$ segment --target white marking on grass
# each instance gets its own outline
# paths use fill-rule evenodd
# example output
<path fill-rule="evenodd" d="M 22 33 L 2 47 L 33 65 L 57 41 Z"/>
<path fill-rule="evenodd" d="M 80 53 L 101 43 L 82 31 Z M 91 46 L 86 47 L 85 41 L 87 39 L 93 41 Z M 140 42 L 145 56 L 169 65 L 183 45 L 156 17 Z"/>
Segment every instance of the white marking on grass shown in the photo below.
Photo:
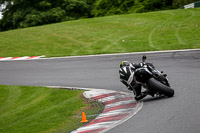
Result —
<path fill-rule="evenodd" d="M 186 11 L 188 11 L 193 14 L 191 16 L 187 18 L 179 24 L 177 29 L 176 30 L 175 35 L 177 39 L 179 44 L 186 44 L 179 35 L 179 30 L 180 32 L 181 27 L 183 24 L 184 23 L 189 20 L 194 16 L 194 12 L 189 10 Z"/>
<path fill-rule="evenodd" d="M 155 47 L 152 40 L 153 36 L 153 35 L 156 31 L 157 30 L 163 25 L 165 24 L 170 20 L 171 20 L 174 14 L 171 12 L 163 12 L 165 13 L 169 13 L 171 16 L 162 23 L 159 25 L 158 25 L 150 32 L 149 37 L 149 46 L 155 49 L 159 49 Z"/>
<path fill-rule="evenodd" d="M 105 37 L 101 37 L 94 42 L 86 46 L 85 45 L 82 47 L 74 51 L 73 51 L 72 55 L 75 55 L 82 50 L 87 49 L 88 52 L 89 50 L 88 51 L 89 47 L 96 45 L 97 45 L 98 42 L 106 40 L 106 41 L 110 41 L 107 39 L 112 38 L 113 35 L 117 33 L 112 33 L 114 34 L 110 34 Z"/>
<path fill-rule="evenodd" d="M 131 34 L 124 36 L 123 36 L 116 40 L 112 43 L 103 48 L 102 52 L 103 51 L 109 50 L 112 46 L 116 45 L 121 46 L 121 51 L 122 50 L 124 49 L 125 51 L 125 49 L 126 48 L 122 47 L 119 42 L 120 42 L 124 43 L 126 39 L 126 38 L 133 37 L 133 35 L 129 35 Z"/>

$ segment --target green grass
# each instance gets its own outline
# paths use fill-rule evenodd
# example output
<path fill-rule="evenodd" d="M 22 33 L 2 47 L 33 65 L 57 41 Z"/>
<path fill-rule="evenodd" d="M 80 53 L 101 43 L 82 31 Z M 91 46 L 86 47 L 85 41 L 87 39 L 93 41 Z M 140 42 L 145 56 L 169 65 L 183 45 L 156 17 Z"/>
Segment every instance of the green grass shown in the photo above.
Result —
<path fill-rule="evenodd" d="M 42 26 L 23 29 L 9 31 L 0 33 L 0 57 L 35 55 L 46 55 L 47 57 L 58 56 L 66 56 L 83 55 L 94 54 L 117 53 L 127 52 L 144 51 L 166 50 L 179 49 L 187 49 L 200 48 L 200 8 L 193 9 L 189 9 L 185 10 L 183 9 L 153 12 L 137 14 L 120 15 L 79 20 Z"/>
<path fill-rule="evenodd" d="M 16 86 L 10 86 L 0 85 L 0 132 L 6 133 L 27 132 L 56 132 L 63 131 L 67 132 L 73 129 L 75 129 L 78 127 L 73 126 L 74 122 L 78 120 L 80 124 L 81 117 L 80 119 L 73 116 L 83 108 L 88 108 L 87 104 L 83 102 L 85 101 L 79 96 L 82 94 L 82 91 L 73 90 L 54 89 L 43 87 L 38 87 Z"/>

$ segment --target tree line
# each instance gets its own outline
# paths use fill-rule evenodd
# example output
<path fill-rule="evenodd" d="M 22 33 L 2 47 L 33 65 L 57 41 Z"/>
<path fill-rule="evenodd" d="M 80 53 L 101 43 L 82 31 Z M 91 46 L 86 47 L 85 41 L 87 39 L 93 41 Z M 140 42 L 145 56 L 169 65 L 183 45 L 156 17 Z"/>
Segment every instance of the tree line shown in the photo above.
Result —
<path fill-rule="evenodd" d="M 0 21 L 0 31 L 4 31 L 14 29 L 36 26 L 53 23 L 84 18 L 90 18 L 94 17 L 112 15 L 116 14 L 139 13 L 151 11 L 173 9 L 179 8 L 184 5 L 190 3 L 195 2 L 200 0 L 55 0 L 0 0 L 0 5 L 4 5 L 4 8 L 0 9 L 3 13 L 3 17 Z"/>

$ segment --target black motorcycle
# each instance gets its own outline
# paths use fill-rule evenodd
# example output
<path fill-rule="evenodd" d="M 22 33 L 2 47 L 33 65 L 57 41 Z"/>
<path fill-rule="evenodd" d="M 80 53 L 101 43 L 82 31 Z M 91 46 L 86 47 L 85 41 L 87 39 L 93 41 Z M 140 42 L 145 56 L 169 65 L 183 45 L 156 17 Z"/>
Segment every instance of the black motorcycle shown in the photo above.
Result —
<path fill-rule="evenodd" d="M 146 56 L 143 56 L 142 61 L 142 67 L 137 69 L 135 72 L 135 77 L 136 81 L 140 84 L 142 84 L 143 88 L 149 90 L 149 94 L 152 96 L 159 95 L 163 95 L 168 97 L 172 97 L 174 95 L 174 91 L 170 86 L 169 82 L 167 78 L 167 75 L 162 72 L 163 71 L 159 71 L 150 63 L 146 63 Z"/>

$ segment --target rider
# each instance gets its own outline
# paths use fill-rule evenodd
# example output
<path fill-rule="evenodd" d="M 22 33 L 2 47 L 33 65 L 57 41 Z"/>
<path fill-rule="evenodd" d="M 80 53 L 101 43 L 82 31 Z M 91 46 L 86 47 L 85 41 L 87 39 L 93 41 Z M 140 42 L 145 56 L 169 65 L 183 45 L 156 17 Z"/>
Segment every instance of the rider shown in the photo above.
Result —
<path fill-rule="evenodd" d="M 137 69 L 143 67 L 143 64 L 142 63 L 138 64 L 134 63 L 130 63 L 127 61 L 122 61 L 120 65 L 119 73 L 120 75 L 120 80 L 129 90 L 133 91 L 135 95 L 135 99 L 138 100 L 140 100 L 146 96 L 147 96 L 148 92 L 148 90 L 147 90 L 143 92 L 141 92 L 141 84 L 138 83 L 135 78 L 134 74 Z"/>

